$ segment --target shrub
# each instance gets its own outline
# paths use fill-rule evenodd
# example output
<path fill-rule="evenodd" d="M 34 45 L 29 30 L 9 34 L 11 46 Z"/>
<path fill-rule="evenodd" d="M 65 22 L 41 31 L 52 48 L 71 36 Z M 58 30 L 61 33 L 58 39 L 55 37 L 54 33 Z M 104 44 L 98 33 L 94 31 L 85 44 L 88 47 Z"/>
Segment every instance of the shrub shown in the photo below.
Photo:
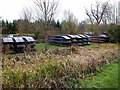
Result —
<path fill-rule="evenodd" d="M 110 38 L 110 42 L 116 43 L 120 43 L 120 25 L 111 25 L 109 31 L 108 30 Z"/>

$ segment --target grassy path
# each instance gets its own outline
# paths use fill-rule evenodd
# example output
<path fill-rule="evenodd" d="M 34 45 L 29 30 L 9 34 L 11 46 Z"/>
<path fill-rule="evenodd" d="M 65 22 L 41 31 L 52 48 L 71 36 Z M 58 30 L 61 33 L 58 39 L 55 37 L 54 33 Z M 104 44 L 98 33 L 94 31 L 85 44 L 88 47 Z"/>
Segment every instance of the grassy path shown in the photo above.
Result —
<path fill-rule="evenodd" d="M 103 68 L 103 71 L 102 71 L 95 76 L 90 77 L 83 79 L 78 79 L 80 78 L 74 79 L 72 79 L 69 83 L 68 81 L 69 86 L 68 84 L 69 87 L 78 88 L 118 88 L 118 62 L 117 62 L 115 63 L 114 63 L 108 66 Z"/>

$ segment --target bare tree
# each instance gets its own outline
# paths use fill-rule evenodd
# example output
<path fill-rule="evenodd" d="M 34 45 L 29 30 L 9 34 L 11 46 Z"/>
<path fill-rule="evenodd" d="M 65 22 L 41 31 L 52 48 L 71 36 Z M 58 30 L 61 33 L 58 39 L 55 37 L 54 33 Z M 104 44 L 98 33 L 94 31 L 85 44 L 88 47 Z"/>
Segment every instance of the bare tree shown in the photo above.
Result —
<path fill-rule="evenodd" d="M 32 9 L 27 7 L 23 7 L 23 10 L 21 12 L 20 18 L 27 21 L 31 21 L 33 17 L 32 14 Z"/>
<path fill-rule="evenodd" d="M 64 11 L 64 20 L 62 22 L 62 32 L 64 33 L 75 34 L 77 32 L 78 28 L 78 22 L 76 18 L 70 10 L 68 11 Z"/>
<path fill-rule="evenodd" d="M 92 25 L 91 26 L 91 32 L 97 33 L 101 33 L 104 31 L 102 30 L 101 32 L 101 25 L 102 23 L 104 27 L 106 27 L 108 22 L 112 21 L 111 20 L 111 10 L 112 8 L 109 1 L 111 0 L 104 2 L 98 2 L 97 0 L 95 5 L 92 4 L 90 10 L 86 9 L 85 8 L 86 12 L 87 17 L 88 15 L 89 20 Z"/>
<path fill-rule="evenodd" d="M 17 25 L 18 33 L 21 34 L 25 33 L 28 34 L 33 32 L 34 28 L 33 23 L 31 22 L 33 17 L 32 16 L 32 9 L 27 7 L 23 7 L 22 11 L 20 13 L 20 18 L 21 19 L 17 20 Z"/>
<path fill-rule="evenodd" d="M 44 27 L 46 37 L 45 38 L 45 51 L 49 50 L 48 49 L 48 41 L 47 40 L 48 36 L 47 32 L 48 30 L 48 26 L 49 26 L 51 22 L 54 18 L 57 13 L 58 4 L 58 0 L 34 0 L 34 1 L 36 8 L 37 14 L 36 12 L 37 17 L 36 15 L 37 20 L 42 19 L 45 21 L 45 29 Z"/>
<path fill-rule="evenodd" d="M 115 18 L 116 20 L 115 13 L 115 5 L 110 3 L 109 3 L 107 7 L 106 8 L 105 12 L 102 19 L 103 24 L 115 23 L 116 22 Z M 104 2 L 102 5 L 102 8 L 106 7 L 105 6 Z"/>
<path fill-rule="evenodd" d="M 91 5 L 91 8 L 89 12 L 86 8 L 86 14 L 89 18 L 92 25 L 94 24 L 99 25 L 102 21 L 103 17 L 105 14 L 106 13 L 107 15 L 107 8 L 109 4 L 109 1 L 106 2 L 105 1 L 102 5 L 100 2 L 96 2 L 96 5 Z"/>
<path fill-rule="evenodd" d="M 16 33 L 23 34 L 29 34 L 34 32 L 35 28 L 33 23 L 29 21 L 27 21 L 23 19 L 20 19 L 16 21 L 17 25 L 17 30 L 18 32 Z"/>

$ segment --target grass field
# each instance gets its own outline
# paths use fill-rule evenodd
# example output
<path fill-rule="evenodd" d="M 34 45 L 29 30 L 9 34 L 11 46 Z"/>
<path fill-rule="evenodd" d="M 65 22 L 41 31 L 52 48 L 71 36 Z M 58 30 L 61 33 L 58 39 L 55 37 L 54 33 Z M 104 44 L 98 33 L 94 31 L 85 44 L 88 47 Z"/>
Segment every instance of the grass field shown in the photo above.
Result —
<path fill-rule="evenodd" d="M 35 47 L 37 50 L 41 50 L 44 49 L 44 45 L 46 44 L 42 43 L 39 43 L 38 44 L 37 43 Z M 51 49 L 60 48 L 64 48 L 66 47 L 60 46 L 52 45 L 48 44 L 48 48 Z"/>
<path fill-rule="evenodd" d="M 103 68 L 101 72 L 100 72 L 95 76 L 90 77 L 83 79 L 78 79 L 80 78 L 74 79 L 73 79 L 67 83 L 69 87 L 78 88 L 118 88 L 118 62 L 116 62 L 108 66 Z"/>
<path fill-rule="evenodd" d="M 58 48 L 59 49 L 69 48 L 67 46 L 63 46 L 55 45 L 48 44 L 48 48 L 49 50 Z M 38 50 L 39 51 L 40 50 L 44 50 L 45 46 L 45 44 L 43 43 L 37 43 L 35 47 L 37 51 Z M 100 45 L 96 43 L 93 43 L 90 45 L 83 46 L 86 47 L 92 47 Z M 83 47 L 82 45 L 81 47 Z"/>
<path fill-rule="evenodd" d="M 115 63 L 110 65 L 106 68 L 104 68 L 102 72 L 97 74 L 97 76 L 95 76 L 81 80 L 80 81 L 81 87 L 92 88 L 117 88 L 118 86 L 118 63 Z"/>

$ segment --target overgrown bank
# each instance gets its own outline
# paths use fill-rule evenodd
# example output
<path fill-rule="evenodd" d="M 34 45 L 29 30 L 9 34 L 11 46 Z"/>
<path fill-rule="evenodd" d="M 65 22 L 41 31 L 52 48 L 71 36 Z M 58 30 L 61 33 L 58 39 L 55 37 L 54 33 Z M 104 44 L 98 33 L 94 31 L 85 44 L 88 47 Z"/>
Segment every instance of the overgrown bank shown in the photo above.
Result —
<path fill-rule="evenodd" d="M 31 54 L 33 55 L 28 54 L 14 55 L 3 55 L 2 62 L 3 60 L 3 74 L 2 72 L 3 80 L 3 88 L 42 88 L 46 87 L 50 88 L 52 87 L 61 88 L 65 88 L 69 87 L 68 85 L 64 83 L 68 78 L 81 78 L 81 79 L 85 78 L 89 76 L 96 75 L 99 70 L 103 68 L 103 67 L 116 61 L 118 53 L 117 50 L 118 48 L 116 44 L 98 44 L 100 45 L 96 45 L 89 47 L 73 47 L 69 49 L 57 49 L 46 52 L 47 53 L 42 52 L 38 52 Z"/>
<path fill-rule="evenodd" d="M 82 79 L 80 78 L 71 78 L 67 79 L 66 83 L 64 80 L 64 84 L 70 88 L 112 88 L 117 89 L 118 87 L 118 80 L 119 82 L 118 75 L 118 61 L 114 63 L 110 65 L 109 65 L 106 67 L 105 67 L 98 71 L 97 75 L 93 75 L 93 76 Z"/>

